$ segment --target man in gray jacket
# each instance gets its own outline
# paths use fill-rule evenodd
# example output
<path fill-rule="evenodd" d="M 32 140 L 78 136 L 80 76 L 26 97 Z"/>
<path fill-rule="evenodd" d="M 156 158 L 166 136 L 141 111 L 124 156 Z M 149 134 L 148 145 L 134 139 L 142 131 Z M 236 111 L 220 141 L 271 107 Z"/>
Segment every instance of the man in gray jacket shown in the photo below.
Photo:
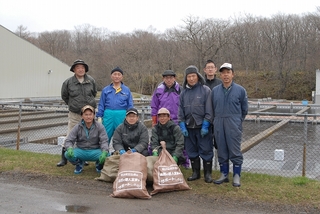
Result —
<path fill-rule="evenodd" d="M 114 132 L 113 139 L 113 146 L 115 151 L 119 151 L 120 155 L 124 154 L 126 152 L 137 152 L 145 156 L 149 155 L 147 147 L 149 142 L 149 136 L 147 128 L 143 123 L 139 121 L 139 115 L 137 109 L 131 108 L 126 111 L 126 116 L 124 122 L 117 127 Z"/>
<path fill-rule="evenodd" d="M 67 136 L 71 130 L 75 125 L 81 121 L 81 108 L 86 105 L 90 105 L 96 109 L 96 103 L 95 98 L 97 91 L 95 80 L 91 76 L 87 75 L 89 68 L 87 64 L 82 60 L 77 59 L 73 64 L 70 69 L 74 74 L 73 76 L 64 81 L 62 85 L 61 92 L 61 96 L 62 98 L 68 106 L 69 110 L 68 117 L 68 127 Z M 58 167 L 66 165 L 67 161 L 64 156 L 65 151 L 66 151 L 64 146 L 62 146 L 62 150 L 61 161 L 57 165 Z"/>
<path fill-rule="evenodd" d="M 106 157 L 109 156 L 108 151 L 108 139 L 106 131 L 103 125 L 95 121 L 95 110 L 91 105 L 87 105 L 82 108 L 81 113 L 82 118 L 81 122 L 75 125 L 67 137 L 65 141 L 65 146 L 67 150 L 64 155 L 72 164 L 76 165 L 74 172 L 75 174 L 79 174 L 82 172 L 84 163 L 86 161 L 96 161 L 96 171 L 100 172 L 103 167 Z"/>
<path fill-rule="evenodd" d="M 205 85 L 205 80 L 199 72 L 197 67 L 192 65 L 186 68 L 185 73 L 185 80 L 183 84 L 183 90 L 180 95 L 180 101 L 178 117 L 180 128 L 184 136 L 185 148 L 190 159 L 193 172 L 192 176 L 186 180 L 192 181 L 200 178 L 200 157 L 202 158 L 204 171 L 205 182 L 210 183 L 212 182 L 212 170 L 213 148 L 212 118 L 213 118 L 211 99 L 210 95 L 211 91 L 209 87 Z"/>

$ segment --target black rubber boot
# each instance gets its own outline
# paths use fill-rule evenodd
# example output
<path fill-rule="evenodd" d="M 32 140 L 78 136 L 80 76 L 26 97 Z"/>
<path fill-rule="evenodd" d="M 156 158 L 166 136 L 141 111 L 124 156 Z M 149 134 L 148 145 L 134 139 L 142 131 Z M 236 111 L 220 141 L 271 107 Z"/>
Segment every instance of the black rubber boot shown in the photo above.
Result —
<path fill-rule="evenodd" d="M 189 159 L 191 160 L 191 164 L 193 172 L 192 176 L 187 178 L 188 181 L 192 181 L 198 179 L 200 179 L 200 159 L 199 157 L 194 159 Z"/>
<path fill-rule="evenodd" d="M 65 147 L 62 147 L 61 159 L 59 163 L 57 163 L 57 167 L 65 166 L 67 164 L 67 160 L 64 155 L 64 154 L 66 151 Z"/>
<path fill-rule="evenodd" d="M 209 161 L 203 161 L 204 175 L 204 179 L 206 183 L 211 183 L 213 182 L 212 175 L 212 160 L 211 162 Z"/>

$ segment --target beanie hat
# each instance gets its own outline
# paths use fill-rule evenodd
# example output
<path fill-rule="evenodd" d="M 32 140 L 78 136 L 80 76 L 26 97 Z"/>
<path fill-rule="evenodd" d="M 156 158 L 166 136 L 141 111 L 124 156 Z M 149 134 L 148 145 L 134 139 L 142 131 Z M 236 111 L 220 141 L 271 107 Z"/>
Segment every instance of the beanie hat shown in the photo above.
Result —
<path fill-rule="evenodd" d="M 188 67 L 187 67 L 185 71 L 185 75 L 187 76 L 189 74 L 194 73 L 198 74 L 199 72 L 197 67 L 193 65 L 192 65 Z"/>
<path fill-rule="evenodd" d="M 88 72 L 89 69 L 87 64 L 82 60 L 80 59 L 76 59 L 78 60 L 74 61 L 73 65 L 71 66 L 70 71 L 75 72 L 73 70 L 76 65 L 80 64 L 84 65 L 85 69 L 85 72 Z"/>
<path fill-rule="evenodd" d="M 111 74 L 117 71 L 121 73 L 123 76 L 123 72 L 121 68 L 119 67 L 114 68 L 111 72 Z"/>

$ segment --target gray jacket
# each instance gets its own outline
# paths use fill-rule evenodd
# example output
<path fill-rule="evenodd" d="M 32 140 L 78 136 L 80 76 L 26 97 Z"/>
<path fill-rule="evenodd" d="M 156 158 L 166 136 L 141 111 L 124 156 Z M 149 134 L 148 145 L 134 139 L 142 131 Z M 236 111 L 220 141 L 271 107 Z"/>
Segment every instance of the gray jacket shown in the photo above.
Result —
<path fill-rule="evenodd" d="M 90 76 L 86 74 L 85 73 L 84 80 L 81 84 L 75 76 L 73 76 L 64 81 L 62 85 L 61 92 L 61 96 L 62 98 L 68 106 L 70 111 L 74 113 L 80 114 L 81 112 L 81 108 L 86 105 L 90 105 L 95 108 L 96 108 L 96 104 L 95 97 L 97 93 L 97 90 L 95 80 Z"/>
<path fill-rule="evenodd" d="M 108 139 L 106 131 L 103 125 L 99 123 L 94 120 L 90 130 L 87 129 L 85 124 L 83 120 L 81 122 L 74 126 L 74 127 L 68 135 L 65 141 L 65 145 L 66 149 L 70 148 L 75 146 L 75 142 L 78 148 L 85 149 L 99 149 L 99 148 L 103 151 L 108 151 Z"/>
<path fill-rule="evenodd" d="M 125 119 L 124 122 L 118 126 L 114 132 L 113 137 L 113 146 L 116 151 L 122 150 L 123 148 L 126 152 L 130 149 L 135 149 L 140 153 L 144 155 L 148 155 L 148 151 L 147 149 L 149 141 L 149 136 L 147 128 L 143 123 L 139 121 L 131 126 Z"/>

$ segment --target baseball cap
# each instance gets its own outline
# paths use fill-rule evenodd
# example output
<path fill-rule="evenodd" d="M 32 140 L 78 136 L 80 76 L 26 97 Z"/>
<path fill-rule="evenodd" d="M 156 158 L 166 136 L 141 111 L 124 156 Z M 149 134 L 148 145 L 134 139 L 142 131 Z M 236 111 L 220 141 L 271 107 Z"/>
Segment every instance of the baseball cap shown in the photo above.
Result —
<path fill-rule="evenodd" d="M 131 113 L 138 115 L 138 113 L 137 109 L 133 108 L 131 108 L 126 111 L 126 116 Z"/>
<path fill-rule="evenodd" d="M 221 65 L 219 71 L 221 72 L 223 68 L 226 68 L 233 71 L 233 69 L 232 64 L 228 63 L 223 63 L 225 64 Z"/>
<path fill-rule="evenodd" d="M 168 114 L 170 117 L 170 111 L 166 108 L 160 108 L 158 111 L 158 115 L 161 114 Z"/>
<path fill-rule="evenodd" d="M 85 105 L 81 110 L 81 114 L 82 114 L 88 109 L 92 111 L 94 113 L 95 113 L 95 109 L 93 107 L 89 105 Z"/>

